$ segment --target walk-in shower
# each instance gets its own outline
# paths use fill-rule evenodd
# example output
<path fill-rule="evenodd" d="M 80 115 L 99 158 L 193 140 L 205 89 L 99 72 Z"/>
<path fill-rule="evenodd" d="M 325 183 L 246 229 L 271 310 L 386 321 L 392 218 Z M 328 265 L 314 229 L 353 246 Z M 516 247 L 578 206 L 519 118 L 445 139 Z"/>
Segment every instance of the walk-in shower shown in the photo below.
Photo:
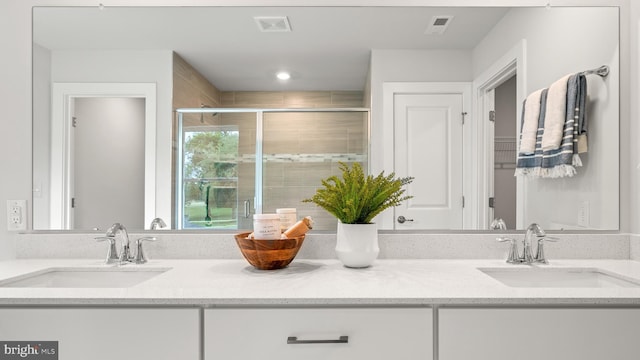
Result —
<path fill-rule="evenodd" d="M 364 108 L 279 109 L 195 108 L 177 110 L 176 144 L 174 153 L 175 225 L 177 229 L 247 229 L 252 227 L 252 214 L 274 212 L 276 208 L 296 207 L 299 216 L 311 215 L 315 220 L 317 230 L 335 230 L 336 220 L 323 210 L 300 200 L 311 197 L 324 178 L 340 174 L 338 167 L 340 162 L 349 163 L 359 162 L 367 168 L 369 156 L 369 110 Z"/>

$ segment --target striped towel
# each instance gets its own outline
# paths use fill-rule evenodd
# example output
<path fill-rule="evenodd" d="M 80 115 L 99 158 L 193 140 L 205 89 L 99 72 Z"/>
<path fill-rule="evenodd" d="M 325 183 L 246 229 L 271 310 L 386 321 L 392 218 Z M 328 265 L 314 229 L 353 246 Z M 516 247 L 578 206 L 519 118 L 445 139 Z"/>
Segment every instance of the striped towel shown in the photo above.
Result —
<path fill-rule="evenodd" d="M 521 151 L 518 153 L 515 174 L 517 176 L 533 176 L 531 177 L 541 176 L 542 166 L 542 154 L 541 141 L 544 129 L 544 123 L 546 108 L 546 104 L 548 89 L 543 89 L 540 98 L 540 114 L 539 112 L 536 140 L 536 144 L 534 153 L 525 153 Z M 525 112 L 526 106 L 523 106 L 522 123 L 521 128 L 524 127 Z M 522 140 L 522 133 L 521 135 L 521 142 Z"/>
<path fill-rule="evenodd" d="M 575 117 L 577 121 L 578 126 L 577 130 L 578 144 L 578 153 L 580 154 L 588 152 L 587 139 L 587 134 L 588 126 L 586 110 L 587 90 L 587 80 L 585 74 L 580 74 L 579 79 L 577 99 L 577 103 L 575 109 L 576 114 Z"/>
<path fill-rule="evenodd" d="M 542 140 L 542 150 L 546 151 L 558 149 L 562 144 L 564 125 L 566 121 L 567 97 L 568 82 L 570 75 L 566 75 L 553 83 L 549 88 L 548 93 L 546 107 L 546 115 L 544 125 L 544 130 Z"/>
<path fill-rule="evenodd" d="M 584 124 L 577 124 L 583 113 L 586 101 L 580 101 L 586 95 L 586 88 L 581 87 L 587 83 L 581 80 L 583 75 L 575 74 L 568 77 L 566 92 L 561 141 L 556 149 L 544 150 L 542 146 L 544 134 L 547 130 L 545 123 L 548 119 L 547 111 L 551 108 L 547 107 L 549 90 L 542 91 L 541 100 L 541 107 L 538 125 L 536 148 L 534 154 L 519 152 L 517 160 L 515 175 L 520 176 L 551 178 L 570 177 L 576 174 L 576 167 L 583 166 L 578 153 L 578 136 L 582 130 L 586 131 L 586 117 L 584 117 Z M 584 125 L 583 130 L 579 125 Z"/>
<path fill-rule="evenodd" d="M 540 114 L 540 100 L 543 89 L 540 89 L 530 94 L 525 100 L 523 108 L 523 113 L 521 130 L 520 145 L 519 151 L 526 154 L 531 154 L 535 152 L 535 149 L 537 138 L 538 123 Z"/>

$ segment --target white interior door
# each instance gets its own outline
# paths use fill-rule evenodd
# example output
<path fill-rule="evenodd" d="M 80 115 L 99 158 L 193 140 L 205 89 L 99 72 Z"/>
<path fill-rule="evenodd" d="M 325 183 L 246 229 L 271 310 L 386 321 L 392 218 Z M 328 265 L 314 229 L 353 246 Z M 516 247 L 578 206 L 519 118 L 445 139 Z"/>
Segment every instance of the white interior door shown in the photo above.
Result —
<path fill-rule="evenodd" d="M 71 151 L 72 158 L 71 165 L 73 169 L 70 178 L 72 182 L 71 194 L 73 199 L 73 229 L 105 229 L 115 222 L 120 222 L 131 228 L 144 229 L 144 197 L 145 175 L 141 170 L 145 164 L 144 152 L 145 122 L 145 99 L 130 97 L 117 98 L 97 97 L 75 97 L 74 115 L 71 134 L 74 139 Z"/>
<path fill-rule="evenodd" d="M 71 199 L 74 195 L 77 185 L 72 177 L 77 167 L 74 151 L 75 147 L 70 142 L 72 137 L 77 137 L 72 130 L 72 119 L 75 106 L 74 99 L 92 97 L 117 98 L 144 98 L 144 137 L 138 142 L 144 145 L 144 162 L 142 168 L 136 169 L 137 173 L 143 168 L 144 176 L 144 223 L 148 225 L 156 217 L 171 219 L 171 182 L 161 183 L 157 180 L 170 173 L 171 158 L 157 155 L 157 150 L 164 147 L 156 146 L 160 131 L 156 131 L 156 83 L 52 83 L 52 110 L 50 156 L 49 160 L 50 176 L 49 182 L 50 198 L 48 204 L 42 202 L 41 206 L 49 206 L 49 216 L 47 229 L 55 230 L 64 229 L 79 229 L 78 220 L 74 215 L 80 211 L 71 210 Z M 119 147 L 120 137 L 112 127 L 104 131 L 110 137 L 106 141 L 89 144 L 94 148 L 109 151 Z M 85 202 L 97 207 L 98 202 L 94 201 Z M 127 227 L 137 227 L 143 225 L 131 225 L 127 223 Z M 129 157 L 128 152 L 125 157 Z"/>
<path fill-rule="evenodd" d="M 414 180 L 407 188 L 407 193 L 414 197 L 395 209 L 395 229 L 463 229 L 463 95 L 459 93 L 413 93 L 409 94 L 395 93 L 394 98 L 394 168 L 397 176 L 414 176 Z M 401 216 L 408 220 L 402 222 Z"/>

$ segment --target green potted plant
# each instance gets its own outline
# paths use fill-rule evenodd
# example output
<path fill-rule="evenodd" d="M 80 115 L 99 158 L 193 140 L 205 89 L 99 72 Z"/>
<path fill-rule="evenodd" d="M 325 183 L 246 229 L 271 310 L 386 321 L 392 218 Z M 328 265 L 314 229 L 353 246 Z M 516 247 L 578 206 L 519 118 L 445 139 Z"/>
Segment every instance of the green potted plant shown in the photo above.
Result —
<path fill-rule="evenodd" d="M 376 176 L 365 174 L 360 163 L 355 163 L 350 167 L 344 163 L 340 163 L 342 178 L 335 176 L 322 180 L 322 185 L 311 198 L 303 200 L 303 202 L 311 202 L 323 208 L 338 219 L 336 254 L 346 267 L 368 267 L 377 257 L 379 252 L 377 230 L 377 225 L 372 221 L 376 216 L 388 208 L 398 206 L 404 201 L 413 197 L 404 195 L 405 191 L 403 187 L 413 181 L 413 177 L 395 178 L 395 173 L 385 176 L 383 172 Z"/>

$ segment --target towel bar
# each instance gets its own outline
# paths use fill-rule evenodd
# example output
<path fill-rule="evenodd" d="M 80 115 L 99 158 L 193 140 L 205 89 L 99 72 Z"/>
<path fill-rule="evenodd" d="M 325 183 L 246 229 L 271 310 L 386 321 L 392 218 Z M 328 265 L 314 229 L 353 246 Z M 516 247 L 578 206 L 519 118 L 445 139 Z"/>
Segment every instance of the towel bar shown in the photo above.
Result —
<path fill-rule="evenodd" d="M 596 74 L 602 77 L 606 77 L 609 73 L 609 66 L 605 65 L 602 66 L 598 68 L 584 71 L 580 74 L 585 75 L 587 75 Z"/>

